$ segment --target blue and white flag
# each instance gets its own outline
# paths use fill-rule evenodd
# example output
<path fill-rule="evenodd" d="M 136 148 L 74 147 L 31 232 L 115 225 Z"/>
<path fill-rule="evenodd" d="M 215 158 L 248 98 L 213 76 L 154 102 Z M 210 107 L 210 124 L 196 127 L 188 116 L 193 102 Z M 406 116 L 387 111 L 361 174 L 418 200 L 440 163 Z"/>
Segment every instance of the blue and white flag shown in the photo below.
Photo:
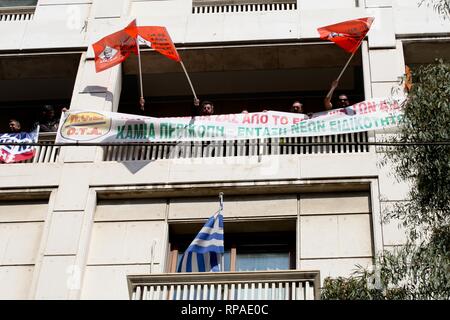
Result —
<path fill-rule="evenodd" d="M 220 210 L 208 219 L 208 220 L 184 253 L 177 269 L 177 272 L 217 272 L 223 270 L 224 238 L 223 229 L 223 216 Z"/>
<path fill-rule="evenodd" d="M 39 131 L 39 126 L 35 131 L 31 132 L 9 133 L 0 133 L 0 143 L 3 143 L 0 146 L 0 163 L 9 163 L 23 161 L 34 157 L 36 151 L 34 146 L 28 145 L 25 143 L 37 143 L 38 139 Z M 24 143 L 25 145 L 8 145 L 5 143 Z"/>

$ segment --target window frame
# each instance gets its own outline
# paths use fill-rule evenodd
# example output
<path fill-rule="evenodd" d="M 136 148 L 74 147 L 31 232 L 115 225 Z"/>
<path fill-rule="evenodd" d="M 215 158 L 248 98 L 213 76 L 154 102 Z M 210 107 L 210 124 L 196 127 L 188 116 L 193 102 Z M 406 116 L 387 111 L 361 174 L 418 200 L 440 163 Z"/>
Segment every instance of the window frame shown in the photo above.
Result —
<path fill-rule="evenodd" d="M 296 270 L 296 237 L 294 231 L 286 231 L 284 232 L 260 232 L 238 233 L 230 233 L 229 235 L 225 235 L 225 251 L 230 250 L 230 268 L 229 272 L 236 272 L 237 263 L 239 252 L 239 247 L 246 243 L 245 253 L 251 252 L 252 245 L 256 248 L 260 247 L 261 245 L 274 246 L 282 245 L 286 247 L 289 257 L 289 270 Z M 174 237 L 173 241 L 169 242 L 169 254 L 167 268 L 166 267 L 168 273 L 177 273 L 178 257 L 184 248 L 187 248 L 190 242 L 186 243 L 188 238 L 185 234 L 183 237 Z M 265 243 L 267 239 L 276 239 L 277 243 Z M 190 240 L 192 241 L 193 237 L 192 234 Z M 250 243 L 247 240 L 252 239 Z"/>

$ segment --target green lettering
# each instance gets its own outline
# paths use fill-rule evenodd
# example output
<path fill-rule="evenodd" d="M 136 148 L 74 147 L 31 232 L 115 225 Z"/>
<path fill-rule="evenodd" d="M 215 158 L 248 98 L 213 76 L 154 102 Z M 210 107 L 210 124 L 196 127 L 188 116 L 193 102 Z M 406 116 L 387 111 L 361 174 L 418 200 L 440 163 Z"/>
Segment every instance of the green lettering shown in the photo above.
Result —
<path fill-rule="evenodd" d="M 155 131 L 154 124 L 152 123 L 149 124 L 148 138 L 151 139 L 155 139 Z"/>
<path fill-rule="evenodd" d="M 135 124 L 134 127 L 134 139 L 145 139 L 147 134 L 147 125 L 145 124 Z"/>
<path fill-rule="evenodd" d="M 125 126 L 118 126 L 117 128 L 117 132 L 116 139 L 123 139 L 125 138 L 124 135 Z"/>
<path fill-rule="evenodd" d="M 126 139 L 132 139 L 133 137 L 133 129 L 131 125 L 129 125 L 128 124 L 127 129 Z"/>

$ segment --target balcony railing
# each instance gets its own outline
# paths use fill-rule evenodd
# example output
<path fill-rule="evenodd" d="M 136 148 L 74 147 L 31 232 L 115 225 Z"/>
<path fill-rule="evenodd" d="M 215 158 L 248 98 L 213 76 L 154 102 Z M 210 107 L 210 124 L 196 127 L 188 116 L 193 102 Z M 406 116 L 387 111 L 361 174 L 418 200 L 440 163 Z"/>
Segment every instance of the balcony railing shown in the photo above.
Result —
<path fill-rule="evenodd" d="M 317 154 L 340 153 L 356 153 L 369 152 L 369 147 L 366 145 L 351 145 L 347 144 L 323 145 L 312 145 L 315 143 L 353 143 L 368 142 L 368 134 L 366 132 L 337 135 L 313 137 L 276 138 L 264 139 L 242 140 L 182 142 L 175 144 L 168 144 L 156 143 L 139 146 L 135 145 L 131 146 L 110 146 L 104 147 L 103 161 L 127 161 L 168 159 L 193 158 L 228 157 L 249 156 L 282 155 Z"/>
<path fill-rule="evenodd" d="M 296 0 L 193 0 L 193 4 L 192 13 L 195 14 L 227 13 L 266 11 L 293 10 L 297 10 L 297 4 Z"/>
<path fill-rule="evenodd" d="M 36 153 L 34 157 L 20 163 L 55 163 L 59 154 L 60 147 L 54 145 L 56 133 L 39 133 L 39 142 L 43 143 L 43 145 L 37 146 L 35 147 Z"/>
<path fill-rule="evenodd" d="M 14 7 L 0 7 L 0 22 L 24 21 L 32 20 L 34 16 L 35 8 L 35 6 L 25 6 L 21 7 L 17 6 L 12 6 Z"/>
<path fill-rule="evenodd" d="M 320 271 L 305 271 L 289 270 L 287 271 L 236 272 L 202 273 L 185 273 L 138 275 L 131 275 L 127 276 L 130 298 L 134 300 L 314 300 L 320 298 L 319 286 L 320 282 Z"/>

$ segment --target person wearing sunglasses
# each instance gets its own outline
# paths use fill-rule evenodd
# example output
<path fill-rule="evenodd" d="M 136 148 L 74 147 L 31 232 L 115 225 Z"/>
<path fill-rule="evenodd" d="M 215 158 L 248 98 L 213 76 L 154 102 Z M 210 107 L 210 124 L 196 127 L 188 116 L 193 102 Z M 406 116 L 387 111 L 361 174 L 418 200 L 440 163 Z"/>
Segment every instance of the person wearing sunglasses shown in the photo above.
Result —
<path fill-rule="evenodd" d="M 335 89 L 336 89 L 338 85 L 338 81 L 334 80 L 332 83 L 331 88 L 328 94 L 325 98 L 324 101 L 324 105 L 326 110 L 330 110 L 333 108 L 333 104 L 331 103 L 331 99 Z M 350 103 L 348 98 L 346 94 L 342 94 L 338 96 L 338 99 L 336 105 L 337 108 L 344 108 L 350 106 Z"/>

